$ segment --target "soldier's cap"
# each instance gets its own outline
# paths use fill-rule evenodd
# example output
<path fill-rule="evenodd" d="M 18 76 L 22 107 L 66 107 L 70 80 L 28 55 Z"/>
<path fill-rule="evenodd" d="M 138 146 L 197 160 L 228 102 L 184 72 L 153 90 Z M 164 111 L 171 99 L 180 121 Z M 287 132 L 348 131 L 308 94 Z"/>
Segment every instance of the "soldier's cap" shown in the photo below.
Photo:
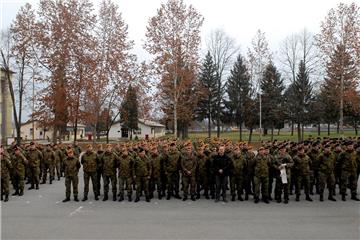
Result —
<path fill-rule="evenodd" d="M 30 145 L 34 145 L 36 144 L 32 141 L 31 140 Z"/>
<path fill-rule="evenodd" d="M 323 147 L 326 148 L 331 148 L 331 145 L 329 144 L 327 144 Z"/>
<path fill-rule="evenodd" d="M 265 150 L 265 147 L 260 147 L 258 150 L 258 151 Z"/>
<path fill-rule="evenodd" d="M 345 146 L 349 146 L 354 144 L 353 143 L 352 141 L 347 141 L 346 143 L 345 141 Z"/>
<path fill-rule="evenodd" d="M 300 146 L 297 147 L 298 152 L 299 151 L 304 150 L 304 147 L 300 145 Z"/>
<path fill-rule="evenodd" d="M 175 146 L 177 145 L 173 142 L 169 145 L 171 146 Z"/>
<path fill-rule="evenodd" d="M 141 147 L 138 148 L 138 153 L 140 153 L 146 151 L 145 148 Z"/>
<path fill-rule="evenodd" d="M 279 150 L 284 149 L 288 148 L 287 147 L 285 144 L 284 145 L 280 145 L 278 148 Z"/>

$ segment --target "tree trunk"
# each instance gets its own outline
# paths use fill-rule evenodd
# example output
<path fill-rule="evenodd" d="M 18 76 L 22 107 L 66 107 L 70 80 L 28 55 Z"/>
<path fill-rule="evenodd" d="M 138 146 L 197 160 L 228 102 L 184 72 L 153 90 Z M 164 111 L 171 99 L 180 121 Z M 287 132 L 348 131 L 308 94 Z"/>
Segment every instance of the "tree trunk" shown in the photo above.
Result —
<path fill-rule="evenodd" d="M 252 139 L 253 128 L 251 128 L 250 127 L 249 138 L 248 142 L 251 143 Z"/>
<path fill-rule="evenodd" d="M 277 135 L 279 136 L 280 134 L 280 130 L 282 129 L 278 129 L 278 131 Z"/>
<path fill-rule="evenodd" d="M 271 141 L 273 141 L 273 139 L 274 127 L 272 125 L 271 130 Z"/>
<path fill-rule="evenodd" d="M 208 137 L 211 138 L 211 118 L 209 114 L 208 121 Z"/>
<path fill-rule="evenodd" d="M 292 119 L 291 124 L 291 136 L 293 136 L 294 132 L 294 122 Z"/>
<path fill-rule="evenodd" d="M 302 135 L 301 140 L 304 141 L 304 124 L 302 124 L 301 129 L 301 131 Z"/>
<path fill-rule="evenodd" d="M 239 129 L 239 133 L 240 141 L 242 141 L 242 125 L 240 122 Z"/>
<path fill-rule="evenodd" d="M 358 135 L 357 122 L 355 119 L 354 124 L 354 128 L 356 137 Z"/>
<path fill-rule="evenodd" d="M 301 140 L 301 129 L 300 122 L 298 122 L 297 125 L 297 130 L 298 138 L 298 142 L 302 141 Z"/>
<path fill-rule="evenodd" d="M 339 134 L 340 122 L 338 120 L 337 125 L 337 134 Z"/>
<path fill-rule="evenodd" d="M 329 137 L 330 135 L 330 123 L 328 123 L 327 133 Z"/>
<path fill-rule="evenodd" d="M 321 127 L 320 123 L 318 123 L 317 128 L 318 136 L 322 135 L 321 134 Z"/>
<path fill-rule="evenodd" d="M 221 117 L 217 116 L 217 121 L 216 119 L 217 123 L 217 136 L 219 139 L 220 135 L 220 118 Z"/>

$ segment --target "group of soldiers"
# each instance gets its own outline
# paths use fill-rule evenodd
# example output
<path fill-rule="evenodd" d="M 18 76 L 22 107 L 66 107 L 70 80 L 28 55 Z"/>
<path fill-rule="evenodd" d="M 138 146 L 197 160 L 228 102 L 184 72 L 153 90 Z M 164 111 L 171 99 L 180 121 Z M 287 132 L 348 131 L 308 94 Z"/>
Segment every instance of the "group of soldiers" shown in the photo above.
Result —
<path fill-rule="evenodd" d="M 70 201 L 72 187 L 74 201 L 78 201 L 78 174 L 82 166 L 84 182 L 83 201 L 88 200 L 89 186 L 91 181 L 95 200 L 99 200 L 102 189 L 103 201 L 108 201 L 111 183 L 112 197 L 113 201 L 132 201 L 135 190 L 135 203 L 144 195 L 146 201 L 150 202 L 157 192 L 158 199 L 165 197 L 168 201 L 173 197 L 185 201 L 189 198 L 194 201 L 203 195 L 206 199 L 214 199 L 216 203 L 222 200 L 227 202 L 227 190 L 230 190 L 231 201 L 249 200 L 252 195 L 255 203 L 261 200 L 266 203 L 273 200 L 287 204 L 290 196 L 295 192 L 295 200 L 299 201 L 303 189 L 306 201 L 312 201 L 311 195 L 318 194 L 320 201 L 324 201 L 325 188 L 328 188 L 328 200 L 336 202 L 336 185 L 338 185 L 341 199 L 346 202 L 347 189 L 350 189 L 352 200 L 359 201 L 357 197 L 357 184 L 360 172 L 360 138 L 339 139 L 319 138 L 297 143 L 289 141 L 273 141 L 263 142 L 255 152 L 250 144 L 222 139 L 210 139 L 191 141 L 181 141 L 173 139 L 156 139 L 95 146 L 91 144 L 86 145 L 83 152 L 77 143 L 70 145 L 40 145 L 33 142 L 24 146 L 13 145 L 7 149 L 1 146 L 1 200 L 8 201 L 10 179 L 15 191 L 13 195 L 23 195 L 26 179 L 30 185 L 29 189 L 39 189 L 39 184 L 46 183 L 49 174 L 49 183 L 64 176 L 66 189 L 64 202 Z"/>

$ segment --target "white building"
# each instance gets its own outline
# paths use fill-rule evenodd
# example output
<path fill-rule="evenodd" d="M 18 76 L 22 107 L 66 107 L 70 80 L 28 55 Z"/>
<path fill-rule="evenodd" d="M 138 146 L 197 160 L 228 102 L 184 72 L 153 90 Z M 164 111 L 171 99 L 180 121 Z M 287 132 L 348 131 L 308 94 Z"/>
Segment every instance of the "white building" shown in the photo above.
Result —
<path fill-rule="evenodd" d="M 21 125 L 21 138 L 24 140 L 51 140 L 53 136 L 53 129 L 44 128 L 39 121 L 36 120 L 32 121 L 31 120 Z M 85 138 L 85 125 L 81 124 L 77 124 L 77 139 L 80 139 Z M 65 140 L 73 140 L 74 138 L 74 132 L 72 124 L 68 124 L 67 127 L 67 135 L 65 136 Z M 34 134 L 34 139 L 33 137 Z"/>
<path fill-rule="evenodd" d="M 147 120 L 142 119 L 138 119 L 138 128 L 137 130 L 133 130 L 133 136 L 132 134 L 133 140 L 136 136 L 140 139 L 145 139 L 156 138 L 160 137 L 165 136 L 165 126 L 159 123 Z M 109 138 L 112 139 L 130 138 L 130 136 L 129 129 L 121 125 L 120 121 L 116 121 L 111 127 L 109 133 Z"/>

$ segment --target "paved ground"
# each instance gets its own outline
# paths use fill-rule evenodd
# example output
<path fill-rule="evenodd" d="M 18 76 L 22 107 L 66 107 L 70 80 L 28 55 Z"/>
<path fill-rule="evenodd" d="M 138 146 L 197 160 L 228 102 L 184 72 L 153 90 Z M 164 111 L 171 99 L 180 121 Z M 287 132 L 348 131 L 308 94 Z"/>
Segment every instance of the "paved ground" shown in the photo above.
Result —
<path fill-rule="evenodd" d="M 303 200 L 299 202 L 292 201 L 287 205 L 274 202 L 268 205 L 263 203 L 255 204 L 251 201 L 243 202 L 215 203 L 209 200 L 191 201 L 183 202 L 179 200 L 153 200 L 150 204 L 143 201 L 136 203 L 106 201 L 108 202 L 94 201 L 92 193 L 88 202 L 74 202 L 62 203 L 65 188 L 63 180 L 52 185 L 42 185 L 40 190 L 26 191 L 24 197 L 12 197 L 9 202 L 1 204 L 1 239 L 8 239 L 360 239 L 360 203 L 353 201 L 319 202 L 317 195 L 314 202 L 310 203 Z M 80 184 L 80 192 L 82 193 L 83 183 L 81 179 Z"/>

